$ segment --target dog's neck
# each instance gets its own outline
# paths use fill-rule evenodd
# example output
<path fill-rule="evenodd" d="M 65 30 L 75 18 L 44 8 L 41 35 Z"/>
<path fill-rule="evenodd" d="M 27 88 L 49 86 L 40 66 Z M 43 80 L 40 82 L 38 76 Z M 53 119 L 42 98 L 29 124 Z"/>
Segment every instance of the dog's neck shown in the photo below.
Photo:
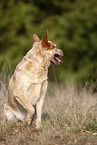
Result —
<path fill-rule="evenodd" d="M 50 65 L 51 64 L 50 59 L 46 59 L 46 57 L 41 54 L 40 51 L 37 50 L 40 50 L 34 47 L 28 51 L 28 53 L 23 57 L 26 59 L 28 59 L 28 61 L 33 62 L 33 60 L 36 64 L 36 66 L 37 64 L 40 69 L 41 67 L 46 69 L 47 70 Z"/>
<path fill-rule="evenodd" d="M 29 51 L 30 52 L 30 54 L 32 54 L 30 55 L 32 60 L 35 61 L 37 63 L 40 64 L 41 67 L 45 67 L 48 68 L 51 63 L 50 61 L 50 58 L 48 59 L 48 58 L 46 58 L 46 56 L 41 53 L 41 49 L 43 49 L 40 44 L 40 42 L 36 44 L 32 47 L 32 49 Z M 30 51 L 31 51 L 31 52 Z M 32 55 L 32 56 L 31 55 Z"/>

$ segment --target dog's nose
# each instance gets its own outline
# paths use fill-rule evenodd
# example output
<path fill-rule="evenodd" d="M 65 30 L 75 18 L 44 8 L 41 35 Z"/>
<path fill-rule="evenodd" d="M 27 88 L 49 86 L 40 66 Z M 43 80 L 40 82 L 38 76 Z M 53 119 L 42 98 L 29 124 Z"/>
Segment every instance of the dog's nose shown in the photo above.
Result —
<path fill-rule="evenodd" d="M 60 51 L 62 51 L 62 55 L 61 56 L 65 55 L 64 54 L 62 50 Z"/>
<path fill-rule="evenodd" d="M 59 49 L 60 56 L 63 56 L 63 51 Z"/>

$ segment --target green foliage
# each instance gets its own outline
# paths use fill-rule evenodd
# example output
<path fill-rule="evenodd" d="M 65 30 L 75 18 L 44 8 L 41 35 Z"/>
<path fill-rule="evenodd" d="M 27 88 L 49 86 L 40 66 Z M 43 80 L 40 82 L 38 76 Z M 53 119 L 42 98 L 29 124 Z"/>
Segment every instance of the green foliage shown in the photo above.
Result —
<path fill-rule="evenodd" d="M 65 82 L 67 78 L 70 82 L 72 79 L 75 83 L 79 84 L 87 81 L 91 82 L 91 79 L 96 84 L 97 72 L 97 41 L 96 43 L 97 36 L 97 32 L 96 34 L 97 28 L 97 0 L 90 1 L 92 0 L 79 1 L 81 0 L 61 0 L 63 1 L 57 0 L 48 1 L 43 0 L 39 1 L 39 0 L 11 0 L 6 1 L 0 1 L 0 64 L 2 69 L 3 64 L 9 60 L 12 70 L 14 70 L 17 64 L 31 47 L 32 45 L 32 35 L 35 33 L 42 39 L 47 28 L 49 31 L 49 39 L 56 43 L 58 48 L 62 49 L 64 51 L 64 55 L 63 59 L 64 63 L 56 68 L 57 80 Z M 49 75 L 51 80 L 53 80 L 52 66 L 50 67 L 50 71 Z"/>

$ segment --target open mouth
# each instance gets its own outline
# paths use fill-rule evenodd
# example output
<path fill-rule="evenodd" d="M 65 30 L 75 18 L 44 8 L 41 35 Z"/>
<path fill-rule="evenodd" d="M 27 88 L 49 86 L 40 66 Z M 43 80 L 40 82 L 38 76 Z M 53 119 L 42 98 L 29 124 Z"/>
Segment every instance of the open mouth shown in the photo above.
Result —
<path fill-rule="evenodd" d="M 58 62 L 60 64 L 62 64 L 64 62 L 58 58 L 61 56 L 59 54 L 55 54 L 54 56 L 54 60 Z"/>

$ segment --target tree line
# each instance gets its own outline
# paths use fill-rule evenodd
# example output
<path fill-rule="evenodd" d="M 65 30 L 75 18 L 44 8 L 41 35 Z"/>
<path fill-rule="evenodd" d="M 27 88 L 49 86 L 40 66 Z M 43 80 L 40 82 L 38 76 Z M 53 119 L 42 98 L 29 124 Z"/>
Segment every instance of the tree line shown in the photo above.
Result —
<path fill-rule="evenodd" d="M 32 37 L 35 32 L 41 40 L 45 34 L 47 28 L 49 32 L 49 39 L 57 44 L 57 48 L 64 50 L 64 55 L 61 59 L 65 62 L 61 65 L 56 67 L 52 66 L 51 65 L 49 75 L 50 81 L 54 81 L 53 77 L 55 72 L 58 81 L 65 83 L 67 78 L 69 81 L 73 80 L 77 84 L 85 83 L 87 81 L 90 85 L 93 81 L 97 86 L 97 80 L 96 82 L 97 74 L 97 18 L 97 0 L 59 0 L 46 1 L 44 0 L 4 0 L 0 2 L 0 68 L 2 71 L 2 67 L 6 62 L 7 66 L 9 61 L 11 67 L 13 72 L 18 63 L 27 52 L 32 46 Z"/>

